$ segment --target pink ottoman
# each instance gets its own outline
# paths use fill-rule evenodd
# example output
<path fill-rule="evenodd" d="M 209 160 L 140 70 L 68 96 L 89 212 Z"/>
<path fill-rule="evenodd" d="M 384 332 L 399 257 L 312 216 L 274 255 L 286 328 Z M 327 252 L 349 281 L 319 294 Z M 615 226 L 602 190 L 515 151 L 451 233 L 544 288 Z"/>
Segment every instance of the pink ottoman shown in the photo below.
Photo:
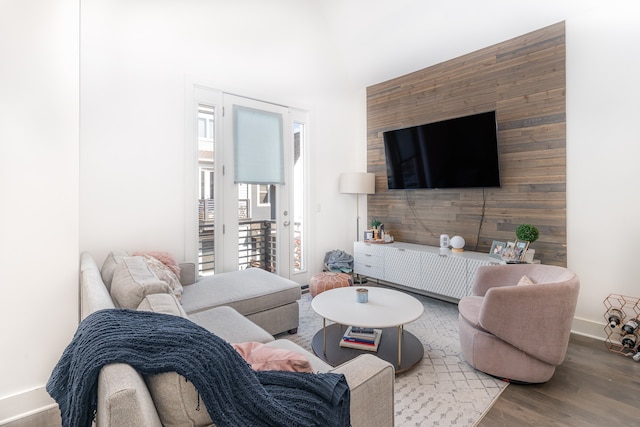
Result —
<path fill-rule="evenodd" d="M 353 286 L 353 281 L 352 276 L 346 273 L 324 272 L 315 275 L 310 279 L 309 289 L 313 297 L 327 290 L 333 289 L 335 288 Z"/>

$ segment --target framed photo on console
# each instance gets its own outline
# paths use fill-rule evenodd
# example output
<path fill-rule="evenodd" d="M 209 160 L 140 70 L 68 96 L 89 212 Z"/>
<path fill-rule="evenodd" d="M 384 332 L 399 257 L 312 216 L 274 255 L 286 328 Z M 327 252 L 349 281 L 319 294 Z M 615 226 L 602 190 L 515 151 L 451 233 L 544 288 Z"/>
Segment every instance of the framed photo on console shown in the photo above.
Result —
<path fill-rule="evenodd" d="M 530 243 L 531 242 L 525 241 L 516 241 L 515 244 L 515 249 L 516 259 L 520 261 L 523 261 L 525 255 L 527 250 Z"/>
<path fill-rule="evenodd" d="M 501 259 L 501 257 L 502 253 L 506 246 L 506 242 L 498 241 L 493 240 L 489 253 L 490 257 Z"/>
<path fill-rule="evenodd" d="M 516 256 L 515 246 L 515 242 L 511 241 L 508 241 L 504 249 L 501 254 L 501 259 L 507 262 L 508 263 L 514 263 L 518 261 L 518 260 Z"/>

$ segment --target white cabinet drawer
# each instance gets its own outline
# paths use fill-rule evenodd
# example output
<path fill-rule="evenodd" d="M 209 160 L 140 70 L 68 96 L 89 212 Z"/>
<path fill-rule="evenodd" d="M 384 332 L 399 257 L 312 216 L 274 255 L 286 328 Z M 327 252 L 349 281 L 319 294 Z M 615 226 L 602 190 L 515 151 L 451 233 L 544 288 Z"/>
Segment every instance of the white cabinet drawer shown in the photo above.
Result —
<path fill-rule="evenodd" d="M 373 266 L 382 268 L 384 265 L 384 259 L 382 256 L 374 255 L 368 253 L 364 253 L 356 252 L 354 258 L 355 263 L 367 264 Z"/>
<path fill-rule="evenodd" d="M 379 279 L 384 279 L 384 249 L 382 245 L 359 242 L 354 242 L 354 273 L 368 277 Z"/>
<path fill-rule="evenodd" d="M 354 253 L 357 254 L 359 253 L 364 254 L 368 254 L 374 256 L 378 256 L 382 257 L 384 253 L 384 244 L 375 244 L 360 242 L 354 242 Z"/>
<path fill-rule="evenodd" d="M 380 266 L 374 266 L 370 264 L 355 262 L 354 267 L 354 273 L 368 277 L 380 279 L 384 279 L 384 268 Z"/>

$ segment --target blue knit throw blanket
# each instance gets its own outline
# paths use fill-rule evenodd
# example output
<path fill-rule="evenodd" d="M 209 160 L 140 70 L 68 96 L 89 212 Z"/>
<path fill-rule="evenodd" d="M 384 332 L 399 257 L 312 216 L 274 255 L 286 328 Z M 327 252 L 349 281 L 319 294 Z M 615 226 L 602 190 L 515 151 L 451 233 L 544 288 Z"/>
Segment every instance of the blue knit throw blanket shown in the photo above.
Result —
<path fill-rule="evenodd" d="M 119 309 L 108 309 L 93 313 L 81 322 L 71 342 L 64 351 L 45 388 L 60 406 L 63 426 L 90 426 L 95 416 L 97 404 L 97 382 L 100 369 L 110 363 L 127 363 L 143 375 L 175 371 L 194 384 L 213 421 L 218 427 L 233 426 L 350 426 L 350 393 L 344 374 L 317 374 L 277 371 L 253 371 L 232 346 L 219 337 L 185 318 L 157 313 Z"/>

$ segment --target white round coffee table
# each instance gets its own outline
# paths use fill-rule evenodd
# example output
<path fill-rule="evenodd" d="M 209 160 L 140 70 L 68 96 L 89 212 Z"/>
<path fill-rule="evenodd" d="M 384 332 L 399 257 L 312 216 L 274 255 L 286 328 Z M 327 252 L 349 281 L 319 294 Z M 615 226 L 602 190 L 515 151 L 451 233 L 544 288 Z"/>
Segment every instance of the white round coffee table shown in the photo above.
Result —
<path fill-rule="evenodd" d="M 311 304 L 314 311 L 323 318 L 323 328 L 313 337 L 312 348 L 317 356 L 334 366 L 338 365 L 368 351 L 341 347 L 340 342 L 347 326 L 354 326 L 383 329 L 383 334 L 376 355 L 394 365 L 397 373 L 411 368 L 424 357 L 424 349 L 422 344 L 413 334 L 404 330 L 403 325 L 417 320 L 425 311 L 421 302 L 409 294 L 387 288 L 352 286 L 326 291 L 314 297 Z M 357 302 L 356 289 L 363 288 L 368 289 L 368 302 L 364 303 Z M 327 326 L 327 319 L 335 323 Z"/>

